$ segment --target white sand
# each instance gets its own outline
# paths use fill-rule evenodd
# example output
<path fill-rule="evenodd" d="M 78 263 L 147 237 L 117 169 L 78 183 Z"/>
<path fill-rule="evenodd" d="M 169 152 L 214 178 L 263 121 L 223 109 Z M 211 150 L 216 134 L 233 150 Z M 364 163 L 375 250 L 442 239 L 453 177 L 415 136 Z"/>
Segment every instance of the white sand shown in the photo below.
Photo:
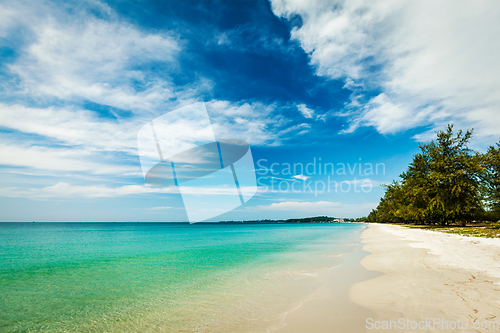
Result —
<path fill-rule="evenodd" d="M 364 250 L 370 252 L 361 262 L 365 269 L 383 272 L 382 276 L 352 285 L 350 292 L 350 300 L 377 313 L 373 320 L 386 321 L 404 318 L 415 321 L 420 320 L 438 318 L 448 321 L 458 320 L 467 321 L 470 326 L 485 321 L 500 321 L 500 240 L 468 237 L 380 224 L 371 224 L 363 233 Z M 451 331 L 456 332 L 492 332 L 488 329 L 448 330 L 436 330 L 417 330 L 421 332 Z"/>
<path fill-rule="evenodd" d="M 387 232 L 401 239 L 411 241 L 410 247 L 428 249 L 428 253 L 436 255 L 430 262 L 435 262 L 441 265 L 446 265 L 473 271 L 478 271 L 493 277 L 500 279 L 500 239 L 496 239 L 475 237 L 469 237 L 412 228 L 407 228 L 394 225 L 389 225 L 377 224 L 376 227 L 381 231 Z M 375 223 L 370 226 L 375 228 Z"/>

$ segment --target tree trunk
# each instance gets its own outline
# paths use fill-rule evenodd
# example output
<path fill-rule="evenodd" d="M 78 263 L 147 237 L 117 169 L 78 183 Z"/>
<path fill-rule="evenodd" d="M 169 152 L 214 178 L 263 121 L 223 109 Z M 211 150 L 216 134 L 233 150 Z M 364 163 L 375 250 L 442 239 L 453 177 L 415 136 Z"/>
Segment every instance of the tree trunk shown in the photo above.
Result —
<path fill-rule="evenodd" d="M 461 226 L 464 227 L 466 226 L 466 220 L 467 219 L 463 218 L 461 220 Z"/>

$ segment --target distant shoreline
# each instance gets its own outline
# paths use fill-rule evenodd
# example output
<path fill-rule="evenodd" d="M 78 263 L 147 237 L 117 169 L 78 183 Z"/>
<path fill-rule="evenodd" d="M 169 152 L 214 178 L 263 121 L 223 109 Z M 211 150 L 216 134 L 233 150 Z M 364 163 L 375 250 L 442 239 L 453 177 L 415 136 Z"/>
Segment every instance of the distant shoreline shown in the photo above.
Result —
<path fill-rule="evenodd" d="M 366 223 L 364 222 L 290 222 L 277 220 L 275 221 L 234 221 L 229 222 L 225 221 L 215 222 L 200 222 L 192 223 L 183 221 L 179 222 L 135 222 L 131 221 L 117 222 L 94 222 L 96 221 L 86 222 L 81 221 L 73 222 L 63 222 L 57 221 L 51 222 L 47 221 L 39 222 L 26 222 L 28 221 L 12 222 L 9 221 L 5 222 L 0 222 L 0 224 L 11 224 L 15 223 L 26 224 L 56 224 L 54 223 L 63 224 L 178 224 L 195 225 L 218 224 L 334 224 L 357 223 Z"/>
<path fill-rule="evenodd" d="M 27 221 L 15 222 L 9 221 L 0 223 L 52 223 L 90 223 L 129 224 L 145 223 L 154 224 L 278 224 L 317 223 L 365 223 L 363 222 L 357 222 L 351 221 L 347 219 L 322 216 L 318 217 L 302 218 L 295 219 L 277 220 L 266 219 L 262 220 L 234 221 L 216 221 L 200 222 L 192 223 L 184 221 L 174 222 L 159 222 L 149 221 L 145 222 L 135 221 L 119 221 L 115 222 L 103 221 L 93 221 L 89 222 L 83 221 L 45 221 L 41 222 L 35 221 Z"/>

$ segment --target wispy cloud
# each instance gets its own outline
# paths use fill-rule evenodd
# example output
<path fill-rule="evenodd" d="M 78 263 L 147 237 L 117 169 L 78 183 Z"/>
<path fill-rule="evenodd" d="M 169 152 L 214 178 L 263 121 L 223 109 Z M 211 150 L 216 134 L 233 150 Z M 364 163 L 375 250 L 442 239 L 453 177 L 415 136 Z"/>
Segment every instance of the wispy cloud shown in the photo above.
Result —
<path fill-rule="evenodd" d="M 4 188 L 0 189 L 0 196 L 9 197 L 21 197 L 33 199 L 43 200 L 55 198 L 59 198 L 68 199 L 76 197 L 92 198 L 115 197 L 121 196 L 154 193 L 174 193 L 174 188 L 159 188 L 146 185 L 129 185 L 118 187 L 109 187 L 105 185 L 72 185 L 65 182 L 59 182 L 57 184 L 40 188 L 16 188 L 18 187 Z"/>
<path fill-rule="evenodd" d="M 55 184 L 37 188 L 9 187 L 0 188 L 0 196 L 5 197 L 20 197 L 38 200 L 44 200 L 57 198 L 60 199 L 83 198 L 119 197 L 123 196 L 151 194 L 179 194 L 179 188 L 175 186 L 167 187 L 157 187 L 146 184 L 142 185 L 131 185 L 117 186 L 113 187 L 105 184 L 89 185 L 76 185 L 65 182 L 59 182 Z M 219 186 L 214 186 L 203 187 L 185 186 L 181 189 L 183 194 L 188 194 L 214 196 L 221 196 L 221 201 L 226 196 L 234 196 L 235 192 L 235 187 Z M 249 193 L 253 193 L 254 188 L 244 187 L 240 187 L 243 194 Z"/>
<path fill-rule="evenodd" d="M 175 87 L 167 69 L 177 67 L 177 57 L 181 49 L 177 37 L 164 30 L 151 33 L 121 18 L 108 6 L 99 2 L 83 2 L 68 12 L 67 7 L 48 2 L 28 1 L 1 4 L 2 21 L 0 25 L 0 33 L 6 44 L 14 49 L 16 56 L 4 64 L 10 80 L 5 80 L 1 83 L 4 94 L 0 106 L 0 126 L 9 134 L 2 133 L 0 164 L 42 170 L 84 172 L 91 174 L 129 174 L 137 171 L 129 165 L 139 162 L 136 158 L 136 133 L 141 126 L 154 115 L 190 101 L 190 87 Z M 162 63 L 166 69 L 161 72 L 151 70 L 150 63 Z M 107 109 L 104 113 L 95 107 Z M 182 94 L 181 101 L 176 100 Z"/>
<path fill-rule="evenodd" d="M 362 188 L 374 188 L 375 186 L 379 186 L 383 183 L 382 182 L 370 179 L 371 178 L 365 178 L 363 179 L 343 180 L 342 183 L 348 184 L 353 186 L 353 189 Z"/>
<path fill-rule="evenodd" d="M 136 120 L 127 119 L 121 120 L 99 118 L 95 112 L 75 107 L 52 107 L 44 108 L 28 107 L 21 105 L 8 105 L 0 102 L 0 125 L 24 133 L 35 134 L 52 140 L 58 144 L 69 146 L 77 146 L 100 151 L 120 151 L 134 153 L 136 148 L 136 133 L 142 124 Z"/>
<path fill-rule="evenodd" d="M 141 70 L 144 64 L 153 61 L 160 61 L 175 66 L 175 57 L 180 48 L 175 38 L 163 33 L 149 34 L 128 23 L 117 18 L 108 7 L 100 7 L 101 14 L 105 14 L 106 19 L 99 18 L 90 11 L 85 11 L 82 6 L 71 15 L 57 7 L 49 5 L 45 7 L 38 5 L 38 13 L 31 13 L 29 21 L 24 18 L 24 28 L 31 32 L 32 42 L 19 49 L 20 56 L 16 61 L 8 66 L 11 72 L 20 78 L 18 93 L 28 94 L 33 98 L 44 98 L 51 97 L 67 100 L 86 100 L 127 110 L 150 110 L 173 96 L 171 83 L 148 71 Z M 24 7 L 14 7 L 9 10 L 18 17 L 22 14 L 30 14 Z"/>
<path fill-rule="evenodd" d="M 351 103 L 347 104 L 344 112 L 350 125 L 343 132 L 351 132 L 360 126 L 374 126 L 381 134 L 394 133 L 419 126 L 432 126 L 432 131 L 450 121 L 463 128 L 475 127 L 479 136 L 497 139 L 500 129 L 496 124 L 500 123 L 500 62 L 500 46 L 498 18 L 500 14 L 500 4 L 495 1 L 485 1 L 478 3 L 464 1 L 450 2 L 414 1 L 338 1 L 272 0 L 272 9 L 277 16 L 289 18 L 299 14 L 304 24 L 291 30 L 291 37 L 299 42 L 303 49 L 309 54 L 311 65 L 315 67 L 317 75 L 344 80 L 347 88 L 352 90 Z"/>
<path fill-rule="evenodd" d="M 313 118 L 314 114 L 314 110 L 307 108 L 305 104 L 301 104 L 297 105 L 297 107 L 298 109 L 305 118 Z"/>
<path fill-rule="evenodd" d="M 234 51 L 245 53 L 253 53 L 265 55 L 274 54 L 280 54 L 284 55 L 296 51 L 297 45 L 294 43 L 286 43 L 284 38 L 275 34 L 274 32 L 258 24 L 243 24 L 228 30 L 222 31 L 215 29 L 212 36 L 209 37 L 206 42 L 206 47 L 211 48 L 218 49 L 221 47 Z"/>
<path fill-rule="evenodd" d="M 372 203 L 348 204 L 339 202 L 323 201 L 317 201 L 313 202 L 309 201 L 283 201 L 279 202 L 276 202 L 269 205 L 262 205 L 247 209 L 252 209 L 266 211 L 286 211 L 308 213 L 316 215 L 343 216 L 359 215 L 364 214 L 373 208 L 376 207 L 377 203 Z"/>
<path fill-rule="evenodd" d="M 0 144 L 0 164 L 11 166 L 26 167 L 39 170 L 62 171 L 83 172 L 91 174 L 108 174 L 119 175 L 134 172 L 137 168 L 122 163 L 102 161 L 102 157 L 91 150 L 80 148 L 48 147 L 33 145 L 27 145 L 20 143 L 12 143 L 8 144 Z"/>
<path fill-rule="evenodd" d="M 312 127 L 308 124 L 294 124 L 294 120 L 286 117 L 282 114 L 282 110 L 290 106 L 278 103 L 266 104 L 259 102 L 231 102 L 223 100 L 213 100 L 206 103 L 211 117 L 213 128 L 217 137 L 224 138 L 236 137 L 246 141 L 252 145 L 268 145 L 277 146 L 281 144 L 293 135 L 306 133 Z"/>
<path fill-rule="evenodd" d="M 180 207 L 166 206 L 159 206 L 157 207 L 152 207 L 148 209 L 151 210 L 155 210 L 153 211 L 163 210 L 180 209 L 181 209 Z"/>
<path fill-rule="evenodd" d="M 273 203 L 269 205 L 258 206 L 257 209 L 264 210 L 285 210 L 304 211 L 308 211 L 320 209 L 330 209 L 342 206 L 342 204 L 338 202 L 320 201 L 315 202 L 295 201 L 282 201 L 277 203 Z"/>
<path fill-rule="evenodd" d="M 294 178 L 299 179 L 305 181 L 309 178 L 311 177 L 307 176 L 300 174 L 302 175 L 295 175 L 291 177 Z"/>
<path fill-rule="evenodd" d="M 42 170 L 87 172 L 91 174 L 118 173 L 130 174 L 136 172 L 132 166 L 117 167 L 120 163 L 129 165 L 137 162 L 136 134 L 145 123 L 164 113 L 203 98 L 203 93 L 212 89 L 213 82 L 200 75 L 187 84 L 174 83 L 173 74 L 181 71 L 179 59 L 186 43 L 175 33 L 164 29 L 146 30 L 122 18 L 108 5 L 96 1 L 83 3 L 69 12 L 66 7 L 49 2 L 28 1 L 23 3 L 2 3 L 0 33 L 15 49 L 16 57 L 5 64 L 11 79 L 1 83 L 7 98 L 0 100 L 0 125 L 10 132 L 36 136 L 28 141 L 24 138 L 17 141 L 13 135 L 2 145 L 1 164 Z M 283 115 L 283 109 L 296 107 L 282 102 L 267 103 L 256 101 L 237 102 L 214 98 L 206 104 L 211 111 L 213 129 L 219 138 L 237 138 L 245 140 L 252 145 L 280 146 L 288 137 L 309 133 L 311 124 L 298 122 Z M 266 52 L 287 52 L 296 46 L 283 47 L 283 40 L 277 37 L 258 37 L 262 31 L 246 26 L 227 31 L 227 42 L 258 49 L 261 41 L 266 40 Z M 299 108 L 310 118 L 315 112 L 301 104 Z M 250 32 L 255 45 L 242 42 Z"/>

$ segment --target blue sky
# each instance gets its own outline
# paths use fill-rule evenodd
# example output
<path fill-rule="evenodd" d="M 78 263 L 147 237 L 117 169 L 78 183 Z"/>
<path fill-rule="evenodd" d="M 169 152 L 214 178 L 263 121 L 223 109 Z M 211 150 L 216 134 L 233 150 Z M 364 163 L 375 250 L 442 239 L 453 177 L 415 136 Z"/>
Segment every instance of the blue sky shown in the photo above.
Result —
<path fill-rule="evenodd" d="M 137 151 L 137 132 L 146 122 L 180 107 L 204 101 L 213 125 L 224 137 L 248 141 L 256 164 L 259 186 L 256 195 L 241 207 L 213 219 L 217 220 L 273 219 L 325 215 L 340 217 L 361 217 L 375 207 L 384 190 L 380 185 L 395 180 L 418 150 L 418 143 L 429 140 L 449 122 L 462 129 L 475 128 L 474 148 L 482 150 L 500 139 L 500 26 L 498 22 L 500 6 L 497 2 L 355 1 L 331 1 L 281 0 L 263 1 L 25 1 L 0 3 L 0 221 L 187 221 L 180 194 L 144 183 Z M 363 173 L 356 171 L 330 175 L 330 181 L 343 182 L 350 190 L 314 192 L 314 185 L 328 182 L 327 175 L 281 172 L 286 164 L 320 162 L 354 167 L 383 164 L 383 172 Z M 268 191 L 272 180 L 259 165 L 269 168 L 275 162 L 275 182 L 284 184 L 312 182 L 313 191 Z"/>

